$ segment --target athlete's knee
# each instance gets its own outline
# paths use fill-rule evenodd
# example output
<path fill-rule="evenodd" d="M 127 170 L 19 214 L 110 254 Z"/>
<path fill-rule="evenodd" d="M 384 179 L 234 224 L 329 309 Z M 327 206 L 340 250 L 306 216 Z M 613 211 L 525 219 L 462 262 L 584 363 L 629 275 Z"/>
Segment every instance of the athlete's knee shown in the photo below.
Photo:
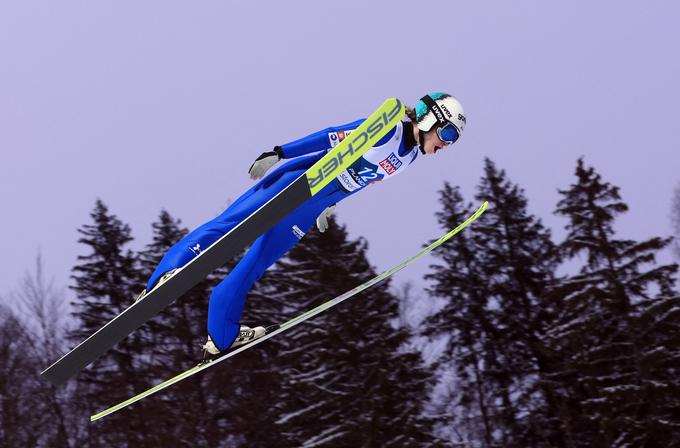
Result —
<path fill-rule="evenodd" d="M 147 283 L 147 290 L 150 290 L 157 282 L 160 277 L 167 272 L 172 270 L 181 268 L 194 258 L 200 253 L 201 249 L 200 245 L 196 245 L 183 240 L 171 248 L 164 256 Z"/>
<path fill-rule="evenodd" d="M 235 292 L 235 283 L 233 278 L 230 278 L 230 275 L 228 275 L 216 286 L 212 290 L 210 298 L 210 302 L 224 300 L 228 297 Z"/>

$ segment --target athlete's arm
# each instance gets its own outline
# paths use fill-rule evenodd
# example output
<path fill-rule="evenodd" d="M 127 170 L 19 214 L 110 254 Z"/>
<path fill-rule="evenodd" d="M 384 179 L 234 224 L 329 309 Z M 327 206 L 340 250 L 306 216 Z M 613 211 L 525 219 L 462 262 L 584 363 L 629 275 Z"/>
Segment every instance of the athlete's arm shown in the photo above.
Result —
<path fill-rule="evenodd" d="M 363 123 L 366 119 L 360 119 L 356 121 L 335 127 L 330 127 L 289 143 L 280 146 L 276 146 L 272 151 L 262 153 L 251 166 L 249 170 L 250 177 L 255 180 L 262 178 L 267 171 L 280 160 L 293 158 L 308 154 L 327 150 L 337 145 L 352 131 Z M 382 138 L 376 144 L 376 146 L 381 145 L 390 139 L 395 131 L 393 128 Z"/>
<path fill-rule="evenodd" d="M 344 139 L 344 133 L 356 129 L 366 119 L 359 119 L 359 120 L 339 126 L 329 127 L 299 139 L 280 146 L 284 158 L 288 159 L 315 152 L 326 150 L 337 145 L 340 141 Z"/>

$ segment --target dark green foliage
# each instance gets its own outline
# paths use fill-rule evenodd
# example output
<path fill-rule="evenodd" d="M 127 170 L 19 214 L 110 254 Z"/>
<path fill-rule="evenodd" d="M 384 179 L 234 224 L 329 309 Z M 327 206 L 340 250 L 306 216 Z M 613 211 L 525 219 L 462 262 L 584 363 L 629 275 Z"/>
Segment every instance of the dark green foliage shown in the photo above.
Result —
<path fill-rule="evenodd" d="M 557 447 L 626 446 L 673 446 L 680 437 L 680 405 L 677 374 L 680 369 L 680 298 L 674 290 L 676 265 L 656 265 L 655 254 L 669 245 L 670 239 L 654 238 L 641 242 L 614 238 L 615 216 L 628 210 L 616 187 L 602 181 L 599 175 L 578 160 L 575 183 L 562 193 L 557 212 L 568 219 L 566 240 L 555 248 L 539 221 L 527 215 L 525 198 L 488 159 L 476 199 L 488 199 L 492 205 L 475 226 L 435 254 L 444 263 L 433 266 L 431 294 L 447 299 L 443 308 L 429 319 L 425 335 L 448 335 L 449 341 L 440 361 L 454 369 L 455 387 L 449 387 L 449 404 L 439 405 L 450 412 L 450 439 L 473 446 Z M 449 228 L 470 212 L 457 189 L 445 184 L 441 199 L 443 209 L 437 216 L 442 225 Z M 576 257 L 585 261 L 578 274 L 557 278 L 556 267 Z"/>
<path fill-rule="evenodd" d="M 41 393 L 42 386 L 37 377 L 38 364 L 39 360 L 32 356 L 30 349 L 31 343 L 31 335 L 13 312 L 4 306 L 0 304 L 0 447 L 36 446 L 49 440 L 50 431 L 41 432 L 41 425 L 46 423 L 44 418 L 34 419 L 35 413 L 44 413 L 49 412 L 49 406 L 37 399 L 37 395 Z M 16 391 L 22 391 L 22 396 L 17 395 Z"/>
<path fill-rule="evenodd" d="M 560 429 L 551 419 L 554 410 L 550 391 L 543 386 L 543 366 L 549 362 L 549 355 L 540 338 L 546 324 L 545 317 L 547 312 L 542 298 L 547 284 L 551 281 L 557 260 L 549 232 L 537 218 L 528 213 L 526 199 L 521 189 L 508 181 L 504 171 L 500 171 L 487 159 L 484 173 L 475 199 L 490 201 L 490 208 L 473 226 L 433 255 L 444 263 L 432 266 L 433 273 L 425 277 L 433 281 L 431 294 L 447 299 L 444 307 L 426 322 L 424 334 L 431 336 L 449 336 L 449 342 L 441 360 L 454 367 L 458 384 L 448 408 L 451 416 L 450 424 L 459 435 L 460 441 L 477 440 L 481 446 L 551 446 L 560 436 Z M 436 215 L 443 228 L 449 228 L 462 221 L 473 208 L 464 203 L 458 189 L 446 184 L 441 193 L 442 211 Z"/>
<path fill-rule="evenodd" d="M 680 260 L 680 183 L 675 189 L 671 205 L 670 217 L 674 240 L 673 245 L 673 250 L 677 259 Z"/>
<path fill-rule="evenodd" d="M 615 239 L 613 227 L 616 216 L 627 211 L 628 207 L 621 199 L 618 188 L 602 180 L 592 167 L 585 167 L 581 158 L 576 167 L 576 182 L 563 192 L 556 213 L 566 217 L 568 234 L 560 249 L 565 257 L 584 256 L 586 261 L 579 274 L 567 277 L 554 285 L 551 295 L 556 312 L 553 327 L 546 334 L 546 340 L 559 355 L 552 378 L 561 397 L 563 421 L 572 436 L 570 446 L 668 446 L 680 436 L 673 426 L 679 422 L 668 413 L 680 407 L 677 393 L 678 385 L 674 374 L 680 366 L 678 340 L 675 335 L 680 315 L 674 310 L 680 298 L 672 296 L 676 265 L 655 265 L 655 254 L 669 245 L 670 239 L 654 238 L 642 242 Z"/>
<path fill-rule="evenodd" d="M 200 360 L 201 352 L 200 347 L 205 342 L 206 334 L 203 324 L 206 318 L 210 285 L 215 282 L 213 276 L 195 287 L 138 331 L 144 335 L 146 353 L 136 375 L 145 378 L 149 387 L 161 382 L 194 365 Z M 128 417 L 145 419 L 153 429 L 147 433 L 147 440 L 158 446 L 196 446 L 216 446 L 221 439 L 219 427 L 212 421 L 211 403 L 204 390 L 208 376 L 185 381 L 172 393 L 163 393 L 131 406 Z M 162 211 L 157 222 L 153 223 L 153 240 L 138 256 L 140 267 L 138 285 L 145 285 L 155 268 L 169 248 L 187 234 L 187 229 L 180 227 L 181 222 L 171 217 L 168 212 Z M 127 418 L 122 412 L 120 418 Z"/>
<path fill-rule="evenodd" d="M 73 385 L 58 388 L 40 378 L 38 373 L 44 369 L 46 360 L 50 360 L 61 354 L 64 343 L 65 299 L 62 292 L 44 278 L 41 255 L 37 257 L 36 270 L 24 276 L 17 291 L 10 294 L 7 301 L 3 296 L 0 302 L 13 304 L 12 309 L 0 303 L 0 446 L 5 447 L 76 447 L 82 438 L 81 429 L 76 423 L 77 419 L 70 403 L 76 395 Z"/>
<path fill-rule="evenodd" d="M 298 446 L 317 443 L 325 447 L 387 447 L 438 446 L 438 440 L 431 435 L 433 422 L 423 416 L 423 407 L 431 384 L 431 373 L 425 368 L 419 355 L 401 351 L 410 336 L 407 330 L 395 327 L 399 306 L 388 290 L 388 283 L 383 283 L 363 292 L 353 299 L 296 327 L 279 339 L 279 373 L 283 381 L 279 399 L 271 410 L 275 425 L 269 427 L 282 436 L 278 446 Z M 269 275 L 265 284 L 290 318 L 345 292 L 376 275 L 366 259 L 366 244 L 362 241 L 348 241 L 345 229 L 333 221 L 324 235 L 312 230 Z"/>
<path fill-rule="evenodd" d="M 79 264 L 73 270 L 74 287 L 77 299 L 72 305 L 78 324 L 68 337 L 71 344 L 79 343 L 125 309 L 138 293 L 139 286 L 135 281 L 138 277 L 135 255 L 126 247 L 132 240 L 130 228 L 109 212 L 102 201 L 98 200 L 91 215 L 93 223 L 85 225 L 78 231 L 82 236 L 78 241 L 87 247 L 89 254 L 78 256 Z M 82 372 L 76 379 L 80 395 L 76 402 L 84 423 L 88 421 L 88 416 L 105 407 L 112 401 L 118 401 L 137 393 L 147 386 L 146 380 L 136 374 L 145 348 L 143 332 L 136 332 Z M 88 441 L 116 445 L 130 445 L 142 443 L 148 430 L 143 419 L 126 420 L 121 417 L 116 417 L 88 427 Z M 115 430 L 123 424 L 131 430 L 122 432 Z"/>

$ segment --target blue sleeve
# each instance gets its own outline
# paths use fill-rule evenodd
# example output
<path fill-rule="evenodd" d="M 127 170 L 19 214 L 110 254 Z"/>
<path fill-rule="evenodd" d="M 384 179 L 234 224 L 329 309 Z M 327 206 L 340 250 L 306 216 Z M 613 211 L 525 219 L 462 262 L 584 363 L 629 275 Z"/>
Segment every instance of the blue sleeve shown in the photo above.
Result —
<path fill-rule="evenodd" d="M 333 138 L 339 138 L 337 133 L 341 133 L 344 140 L 344 132 L 356 129 L 365 119 L 361 119 L 350 123 L 334 127 L 327 128 L 281 146 L 285 159 L 293 158 L 310 153 L 330 149 L 334 144 Z"/>
<path fill-rule="evenodd" d="M 346 132 L 354 130 L 363 123 L 366 119 L 360 119 L 356 121 L 335 127 L 329 127 L 323 130 L 316 132 L 305 137 L 280 146 L 285 159 L 293 158 L 314 152 L 326 150 L 337 145 L 340 141 L 344 140 Z M 391 129 L 376 145 L 382 144 L 392 137 L 396 129 Z"/>

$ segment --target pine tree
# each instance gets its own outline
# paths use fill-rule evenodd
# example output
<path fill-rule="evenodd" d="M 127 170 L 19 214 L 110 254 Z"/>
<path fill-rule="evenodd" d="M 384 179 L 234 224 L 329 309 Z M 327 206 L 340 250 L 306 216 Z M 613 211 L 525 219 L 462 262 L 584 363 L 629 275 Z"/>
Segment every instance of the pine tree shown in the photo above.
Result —
<path fill-rule="evenodd" d="M 677 374 L 680 366 L 680 295 L 676 294 L 671 296 L 660 296 L 640 304 L 636 312 L 637 318 L 635 322 L 634 343 L 639 349 L 636 368 L 641 378 L 639 391 L 635 395 L 636 400 L 643 402 L 643 414 L 638 416 L 640 421 L 620 435 L 619 446 L 638 444 L 642 446 L 673 446 L 680 438 L 680 379 Z M 624 399 L 630 398 L 624 395 Z"/>
<path fill-rule="evenodd" d="M 555 417 L 556 407 L 552 391 L 547 385 L 545 375 L 552 358 L 540 337 L 548 322 L 544 293 L 552 279 L 557 260 L 550 233 L 537 218 L 527 213 L 527 201 L 521 189 L 507 180 L 506 174 L 487 159 L 485 163 L 485 173 L 478 187 L 476 199 L 489 201 L 491 205 L 485 214 L 464 234 L 458 236 L 435 254 L 444 264 L 432 266 L 433 272 L 426 277 L 435 283 L 428 291 L 433 295 L 447 299 L 446 306 L 427 321 L 425 334 L 431 336 L 449 335 L 450 339 L 440 362 L 454 367 L 460 391 L 450 423 L 463 438 L 483 446 L 559 446 L 562 435 L 559 424 Z M 441 193 L 442 211 L 436 215 L 444 228 L 450 228 L 470 213 L 471 205 L 465 205 L 459 190 L 446 184 Z"/>
<path fill-rule="evenodd" d="M 449 391 L 440 405 L 440 414 L 450 417 L 445 421 L 445 427 L 459 435 L 457 442 L 465 443 L 471 440 L 483 441 L 482 445 L 489 446 L 493 443 L 494 423 L 491 409 L 492 403 L 488 384 L 479 368 L 487 335 L 493 332 L 493 323 L 487 311 L 490 293 L 485 291 L 486 279 L 482 278 L 478 252 L 481 248 L 475 245 L 475 225 L 437 249 L 433 256 L 442 260 L 443 264 L 429 265 L 432 272 L 424 277 L 434 283 L 426 290 L 430 295 L 448 300 L 440 311 L 427 318 L 423 325 L 423 335 L 433 338 L 443 336 L 449 338 L 444 351 L 439 361 L 441 365 L 440 378 L 448 379 L 455 376 L 448 370 L 456 368 L 457 387 Z M 472 209 L 471 204 L 465 204 L 459 188 L 446 183 L 440 193 L 441 211 L 435 214 L 443 229 L 453 228 L 469 216 Z"/>
<path fill-rule="evenodd" d="M 271 357 L 272 347 L 266 344 L 252 351 L 248 351 L 221 364 L 181 384 L 173 390 L 165 405 L 182 410 L 183 425 L 187 426 L 184 435 L 193 434 L 188 439 L 197 443 L 212 446 L 248 445 L 257 446 L 275 445 L 279 439 L 275 433 L 263 431 L 259 424 L 263 413 L 277 397 L 275 393 L 278 376 Z M 196 363 L 196 349 L 206 341 L 208 301 L 213 287 L 226 277 L 244 254 L 241 254 L 229 260 L 219 269 L 182 297 L 181 303 L 176 303 L 176 308 L 167 313 L 164 321 L 177 341 L 171 365 L 175 368 L 187 369 Z M 272 317 L 272 306 L 277 307 L 268 298 L 253 291 L 249 295 L 242 322 L 252 326 L 277 322 Z"/>
<path fill-rule="evenodd" d="M 485 214 L 485 219 L 475 227 L 474 240 L 479 247 L 477 251 L 482 277 L 487 286 L 485 293 L 489 293 L 487 311 L 492 319 L 484 361 L 489 368 L 488 374 L 502 404 L 496 410 L 499 426 L 497 430 L 504 446 L 559 446 L 564 436 L 556 414 L 556 402 L 545 374 L 552 361 L 552 355 L 540 337 L 549 325 L 549 310 L 544 300 L 545 292 L 554 278 L 554 272 L 559 261 L 549 230 L 544 227 L 540 219 L 528 213 L 527 200 L 522 189 L 508 180 L 504 170 L 498 170 L 493 162 L 486 158 L 484 172 L 475 197 L 479 201 L 486 199 L 495 206 Z"/>
<path fill-rule="evenodd" d="M 277 375 L 269 354 L 273 348 L 265 344 L 256 350 L 246 352 L 192 378 L 144 402 L 148 407 L 134 411 L 152 416 L 154 425 L 164 429 L 157 431 L 158 445 L 181 441 L 188 445 L 211 446 L 225 446 L 231 444 L 258 446 L 275 445 L 279 438 L 275 433 L 261 430 L 258 424 L 261 415 L 275 398 Z M 185 294 L 148 325 L 151 351 L 145 376 L 157 383 L 193 366 L 200 360 L 200 346 L 205 342 L 208 302 L 212 288 L 228 274 L 240 257 L 235 257 Z M 158 222 L 153 224 L 154 233 L 153 241 L 139 256 L 142 268 L 141 277 L 146 281 L 169 248 L 188 232 L 180 223 L 163 210 Z M 271 313 L 272 300 L 251 292 L 243 322 L 257 324 L 272 322 L 272 314 L 278 318 L 279 313 Z"/>
<path fill-rule="evenodd" d="M 676 188 L 674 192 L 672 201 L 671 206 L 671 213 L 670 211 L 671 222 L 674 238 L 673 249 L 677 259 L 680 259 L 680 183 Z"/>
<path fill-rule="evenodd" d="M 389 283 L 385 282 L 360 294 L 353 299 L 294 328 L 278 339 L 277 373 L 281 378 L 279 401 L 271 404 L 268 416 L 276 424 L 270 429 L 282 436 L 277 446 L 372 447 L 391 447 L 439 446 L 436 437 L 432 436 L 433 421 L 424 416 L 423 408 L 431 385 L 431 372 L 426 369 L 419 354 L 402 350 L 411 335 L 407 330 L 394 327 L 398 317 L 398 304 L 388 290 Z M 279 262 L 262 286 L 282 305 L 282 312 L 290 318 L 322 303 L 375 276 L 366 258 L 366 244 L 363 240 L 349 241 L 345 229 L 333 221 L 324 235 L 313 230 Z"/>
<path fill-rule="evenodd" d="M 200 346 L 206 341 L 207 306 L 211 288 L 226 275 L 234 262 L 227 259 L 227 266 L 216 271 L 152 320 L 130 335 L 90 368 L 79 375 L 78 385 L 81 390 L 83 409 L 79 409 L 80 414 L 89 415 L 138 393 L 195 365 L 201 358 Z M 121 446 L 203 445 L 218 446 L 238 441 L 243 438 L 233 429 L 237 426 L 232 418 L 243 403 L 237 399 L 243 383 L 226 362 L 223 369 L 216 368 L 146 400 L 136 403 L 123 412 L 111 415 L 90 427 L 89 443 L 95 447 L 105 443 Z M 85 262 L 75 268 L 76 290 L 80 301 L 73 304 L 82 325 L 71 336 L 74 341 L 86 337 L 131 304 L 167 250 L 188 232 L 164 210 L 153 226 L 153 242 L 137 255 L 123 249 L 132 240 L 129 227 L 110 214 L 102 202 L 98 201 L 92 216 L 95 223 L 79 231 L 87 237 L 79 240 L 92 248 L 92 255 L 79 257 Z M 130 429 L 120 432 L 121 425 Z"/>
<path fill-rule="evenodd" d="M 200 346 L 205 340 L 206 305 L 209 294 L 209 281 L 204 281 L 186 293 L 158 315 L 137 331 L 144 340 L 145 352 L 139 359 L 137 375 L 145 379 L 148 387 L 159 383 L 196 364 L 201 358 Z M 157 446 L 178 444 L 216 446 L 220 438 L 220 430 L 210 422 L 208 391 L 204 388 L 205 378 L 197 378 L 165 391 L 126 410 L 135 418 L 143 418 L 151 429 L 146 440 Z M 152 242 L 136 255 L 140 266 L 137 286 L 141 290 L 166 252 L 189 231 L 181 226 L 181 221 L 172 217 L 167 211 L 162 210 L 157 221 L 152 224 L 153 231 Z"/>
<path fill-rule="evenodd" d="M 44 428 L 45 420 L 44 416 L 51 412 L 48 404 L 40 400 L 45 386 L 39 381 L 38 374 L 42 360 L 35 357 L 31 349 L 33 342 L 29 331 L 12 310 L 0 303 L 0 446 L 5 447 L 42 446 L 51 441 L 55 441 L 54 434 L 56 428 Z M 63 438 L 59 441 L 65 442 Z"/>
<path fill-rule="evenodd" d="M 13 341 L 0 343 L 3 347 L 14 344 L 27 359 L 35 371 L 18 383 L 13 381 L 6 383 L 18 394 L 23 405 L 31 411 L 22 422 L 22 431 L 33 431 L 38 427 L 41 442 L 35 446 L 57 446 L 62 447 L 79 446 L 81 427 L 76 423 L 78 419 L 70 409 L 70 404 L 74 398 L 73 389 L 70 384 L 58 387 L 38 376 L 38 372 L 43 370 L 47 362 L 58 358 L 65 350 L 64 343 L 65 326 L 67 314 L 65 308 L 66 297 L 54 285 L 53 281 L 48 281 L 45 277 L 42 256 L 38 253 L 35 271 L 24 276 L 16 292 L 12 294 L 12 302 L 18 305 L 15 309 L 21 318 L 12 336 Z"/>
<path fill-rule="evenodd" d="M 236 437 L 239 446 L 283 446 L 281 436 L 276 429 L 276 417 L 272 411 L 281 400 L 281 384 L 285 379 L 281 371 L 283 367 L 279 354 L 282 340 L 287 339 L 287 333 L 270 340 L 229 360 L 223 364 L 219 377 L 214 380 L 215 388 L 223 392 L 221 410 L 216 414 L 224 424 L 225 430 Z M 286 299 L 279 297 L 273 289 L 269 277 L 269 272 L 265 272 L 264 276 L 254 285 L 253 289 L 249 292 L 241 323 L 252 327 L 260 325 L 265 326 L 280 323 L 285 315 L 283 311 Z"/>
<path fill-rule="evenodd" d="M 546 332 L 546 339 L 559 356 L 552 378 L 555 390 L 560 391 L 564 424 L 571 436 L 569 446 L 670 446 L 672 429 L 671 409 L 678 409 L 676 376 L 671 373 L 680 366 L 675 338 L 663 333 L 678 327 L 678 315 L 674 307 L 673 275 L 677 269 L 676 265 L 654 266 L 655 253 L 670 244 L 670 239 L 654 238 L 641 242 L 615 238 L 613 226 L 616 216 L 627 211 L 628 207 L 621 199 L 618 188 L 602 180 L 592 167 L 585 167 L 583 160 L 579 158 L 576 169 L 576 182 L 567 190 L 562 190 L 556 213 L 566 217 L 568 235 L 559 248 L 566 257 L 585 256 L 585 262 L 579 273 L 556 282 L 551 295 L 559 311 L 553 328 Z M 666 409 L 664 423 L 659 419 L 662 407 Z M 655 296 L 660 293 L 666 299 L 660 300 Z"/>
<path fill-rule="evenodd" d="M 97 200 L 94 210 L 91 214 L 92 222 L 78 230 L 82 236 L 78 241 L 88 247 L 90 254 L 78 256 L 79 264 L 73 268 L 75 285 L 71 287 L 76 293 L 77 300 L 72 304 L 78 324 L 67 336 L 72 344 L 79 343 L 129 306 L 135 296 L 138 275 L 134 254 L 126 247 L 132 240 L 130 228 L 109 212 L 102 200 Z M 79 412 L 85 421 L 88 416 L 106 407 L 112 402 L 121 401 L 147 387 L 144 379 L 136 375 L 137 369 L 135 358 L 145 350 L 140 333 L 134 333 L 80 373 L 76 379 L 79 393 Z M 98 446 L 105 444 L 135 446 L 143 444 L 147 430 L 143 419 L 129 419 L 116 415 L 89 426 L 89 445 Z M 126 431 L 120 431 L 120 426 L 130 429 Z"/>

